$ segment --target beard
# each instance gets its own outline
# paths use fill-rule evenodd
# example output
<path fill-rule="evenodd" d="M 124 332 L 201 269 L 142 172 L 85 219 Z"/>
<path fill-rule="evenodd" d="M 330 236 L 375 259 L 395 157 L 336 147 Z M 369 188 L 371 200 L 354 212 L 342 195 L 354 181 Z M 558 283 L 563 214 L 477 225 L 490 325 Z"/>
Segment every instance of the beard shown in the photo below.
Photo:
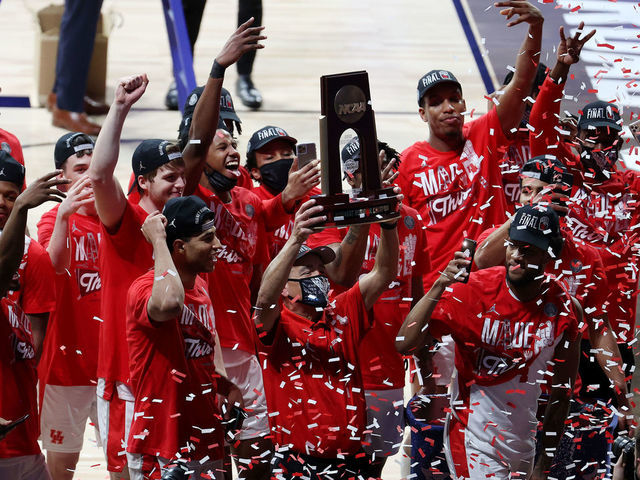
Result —
<path fill-rule="evenodd" d="M 528 269 L 520 276 L 514 278 L 511 273 L 507 264 L 507 272 L 506 274 L 508 282 L 514 286 L 518 287 L 527 285 L 535 281 L 535 279 L 541 274 L 533 269 Z"/>

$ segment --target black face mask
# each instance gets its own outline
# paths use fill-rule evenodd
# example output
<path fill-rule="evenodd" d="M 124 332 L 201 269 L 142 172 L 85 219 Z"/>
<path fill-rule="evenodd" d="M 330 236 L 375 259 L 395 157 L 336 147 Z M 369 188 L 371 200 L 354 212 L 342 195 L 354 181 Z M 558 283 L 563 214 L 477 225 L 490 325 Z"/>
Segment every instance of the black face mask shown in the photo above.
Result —
<path fill-rule="evenodd" d="M 287 184 L 289 171 L 293 162 L 293 158 L 285 158 L 264 165 L 259 168 L 261 175 L 261 181 L 267 188 L 273 192 L 278 193 L 282 192 L 285 188 Z"/>
<path fill-rule="evenodd" d="M 618 151 L 616 148 L 612 148 L 605 150 L 595 150 L 587 148 L 583 148 L 582 157 L 591 167 L 596 166 L 601 172 L 610 171 L 618 160 Z"/>
<path fill-rule="evenodd" d="M 289 279 L 287 280 L 300 283 L 302 297 L 299 302 L 313 307 L 318 307 L 325 308 L 328 304 L 328 296 L 330 288 L 330 284 L 328 278 L 323 275 L 316 275 L 316 276 L 299 279 Z"/>
<path fill-rule="evenodd" d="M 212 170 L 208 172 L 205 169 L 205 175 L 213 189 L 220 192 L 226 192 L 230 190 L 237 185 L 238 177 L 230 178 L 227 177 L 215 170 Z"/>

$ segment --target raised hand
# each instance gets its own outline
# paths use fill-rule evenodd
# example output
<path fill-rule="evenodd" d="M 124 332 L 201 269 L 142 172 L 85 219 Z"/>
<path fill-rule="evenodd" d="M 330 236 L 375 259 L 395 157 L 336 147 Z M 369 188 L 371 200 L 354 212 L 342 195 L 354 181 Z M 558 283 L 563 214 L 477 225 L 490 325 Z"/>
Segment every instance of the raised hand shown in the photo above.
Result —
<path fill-rule="evenodd" d="M 167 223 L 166 217 L 159 211 L 155 211 L 148 215 L 142 225 L 141 229 L 148 242 L 153 245 L 159 241 L 166 241 L 166 232 L 165 228 Z"/>
<path fill-rule="evenodd" d="M 560 41 L 557 50 L 557 62 L 564 64 L 569 66 L 578 62 L 581 51 L 583 47 L 595 34 L 596 30 L 594 29 L 586 35 L 582 36 L 584 26 L 584 22 L 581 22 L 578 27 L 576 34 L 572 37 L 565 37 L 564 27 L 561 26 L 559 30 L 560 36 Z"/>
<path fill-rule="evenodd" d="M 238 61 L 243 54 L 250 51 L 264 48 L 264 45 L 258 43 L 258 41 L 268 38 L 260 33 L 264 30 L 264 26 L 250 27 L 254 22 L 254 18 L 252 17 L 240 26 L 229 38 L 215 60 L 223 67 L 228 67 Z"/>
<path fill-rule="evenodd" d="M 459 251 L 454 253 L 454 258 L 449 263 L 444 271 L 441 275 L 438 280 L 444 287 L 451 285 L 452 283 L 464 281 L 468 276 L 466 269 L 471 263 L 471 260 L 461 252 Z"/>
<path fill-rule="evenodd" d="M 72 214 L 77 212 L 81 207 L 92 204 L 94 201 L 93 192 L 88 175 L 84 175 L 68 190 L 66 198 L 62 202 L 57 213 L 64 218 L 69 218 Z"/>
<path fill-rule="evenodd" d="M 144 93 L 149 82 L 148 78 L 146 74 L 139 74 L 120 79 L 116 88 L 114 102 L 122 105 L 126 107 L 130 107 L 139 100 Z"/>
<path fill-rule="evenodd" d="M 500 14 L 506 16 L 507 21 L 516 16 L 518 17 L 506 24 L 508 28 L 524 22 L 532 25 L 544 23 L 544 18 L 540 10 L 527 1 L 521 0 L 512 0 L 510 1 L 503 1 L 494 3 L 494 7 L 507 7 L 500 11 Z"/>
<path fill-rule="evenodd" d="M 302 198 L 310 192 L 315 187 L 319 184 L 320 180 L 320 167 L 319 169 L 320 160 L 314 160 L 305 165 L 300 169 L 298 169 L 298 160 L 296 156 L 289 171 L 287 185 L 282 193 L 283 203 L 287 203 L 292 200 L 297 200 Z"/>
<path fill-rule="evenodd" d="M 23 209 L 31 209 L 36 207 L 47 201 L 61 202 L 66 196 L 63 192 L 54 187 L 61 185 L 65 185 L 70 183 L 70 179 L 58 178 L 62 171 L 56 170 L 41 177 L 30 185 L 17 197 L 14 208 Z"/>
<path fill-rule="evenodd" d="M 327 217 L 319 214 L 321 214 L 324 207 L 315 205 L 315 200 L 311 199 L 301 205 L 295 216 L 294 224 L 291 236 L 299 243 L 303 243 L 313 232 L 312 228 L 326 221 Z"/>

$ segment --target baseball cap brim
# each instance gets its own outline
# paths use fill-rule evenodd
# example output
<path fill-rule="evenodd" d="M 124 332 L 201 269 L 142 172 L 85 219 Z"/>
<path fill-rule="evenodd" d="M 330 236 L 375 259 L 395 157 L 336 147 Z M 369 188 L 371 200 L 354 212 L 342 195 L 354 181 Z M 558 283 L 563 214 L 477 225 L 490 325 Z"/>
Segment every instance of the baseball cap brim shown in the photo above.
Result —
<path fill-rule="evenodd" d="M 534 246 L 539 248 L 544 251 L 548 250 L 550 243 L 550 239 L 536 235 L 524 228 L 519 229 L 514 224 L 509 231 L 509 236 L 510 240 L 520 241 Z"/>
<path fill-rule="evenodd" d="M 308 255 L 313 254 L 319 256 L 321 260 L 325 265 L 332 262 L 336 257 L 335 253 L 331 247 L 325 246 L 320 246 L 315 248 L 304 251 L 298 253 L 295 260 L 294 265 L 296 264 L 298 260 Z"/>
<path fill-rule="evenodd" d="M 219 115 L 221 119 L 226 120 L 231 120 L 235 121 L 239 123 L 242 123 L 240 119 L 236 113 L 230 111 L 226 112 L 224 111 L 220 111 Z"/>
<path fill-rule="evenodd" d="M 583 124 L 578 126 L 581 130 L 585 130 L 591 127 L 608 127 L 616 131 L 621 131 L 623 127 L 619 124 L 614 122 L 603 120 L 597 120 L 595 121 L 590 121 L 582 123 Z"/>

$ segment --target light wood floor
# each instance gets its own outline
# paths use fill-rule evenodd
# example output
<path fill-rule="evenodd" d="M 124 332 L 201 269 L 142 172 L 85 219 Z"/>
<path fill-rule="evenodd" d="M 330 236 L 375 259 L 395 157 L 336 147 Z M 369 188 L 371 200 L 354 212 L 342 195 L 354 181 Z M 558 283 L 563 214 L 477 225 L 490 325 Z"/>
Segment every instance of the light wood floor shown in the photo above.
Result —
<path fill-rule="evenodd" d="M 469 110 L 484 111 L 486 103 L 482 84 L 451 2 L 444 0 L 397 0 L 390 2 L 375 0 L 264 0 L 266 33 L 269 37 L 255 64 L 254 79 L 265 99 L 263 110 L 249 113 L 236 101 L 245 132 L 239 139 L 242 155 L 251 132 L 267 124 L 281 126 L 300 141 L 318 141 L 319 77 L 326 74 L 365 69 L 369 72 L 373 105 L 376 112 L 378 136 L 400 150 L 426 136 L 427 128 L 417 115 L 416 81 L 431 68 L 451 69 L 463 84 Z M 124 129 L 117 175 L 124 184 L 129 177 L 131 152 L 142 138 L 175 138 L 180 118 L 178 113 L 164 111 L 163 99 L 171 78 L 171 63 L 160 0 L 105 0 L 103 11 L 121 21 L 121 25 L 110 33 L 107 88 L 109 99 L 118 78 L 134 73 L 147 72 L 151 81 L 147 92 L 130 114 Z M 0 85 L 2 95 L 31 95 L 35 104 L 34 55 L 37 28 L 33 12 L 49 3 L 41 0 L 6 0 L 0 4 Z M 0 109 L 0 126 L 16 134 L 23 144 L 29 181 L 53 168 L 53 144 L 65 132 L 50 125 L 50 113 L 42 108 L 20 109 Z M 233 1 L 209 0 L 195 54 L 195 74 L 202 84 L 206 78 L 213 58 L 235 27 L 237 3 Z M 87 434 L 88 439 L 76 475 L 77 479 L 107 479 L 101 452 Z M 398 460 L 388 461 L 385 478 L 401 479 Z M 48 205 L 32 213 L 29 223 L 32 232 L 41 213 L 52 206 Z M 234 94 L 235 70 L 228 73 L 225 85 Z"/>

